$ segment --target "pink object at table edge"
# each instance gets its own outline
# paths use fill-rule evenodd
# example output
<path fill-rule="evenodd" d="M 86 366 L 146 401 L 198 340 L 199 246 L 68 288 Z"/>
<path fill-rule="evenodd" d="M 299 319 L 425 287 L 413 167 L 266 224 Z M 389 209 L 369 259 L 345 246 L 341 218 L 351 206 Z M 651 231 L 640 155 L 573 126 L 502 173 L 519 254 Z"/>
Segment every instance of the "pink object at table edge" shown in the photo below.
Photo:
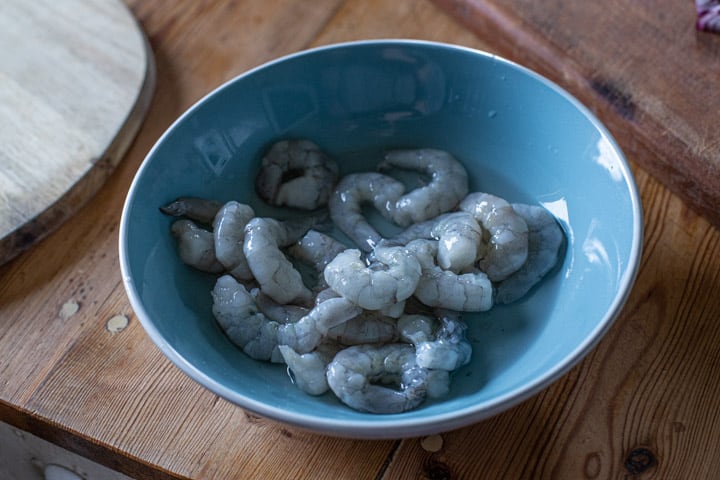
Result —
<path fill-rule="evenodd" d="M 697 15 L 696 30 L 720 33 L 720 0 L 695 0 L 696 10 Z"/>

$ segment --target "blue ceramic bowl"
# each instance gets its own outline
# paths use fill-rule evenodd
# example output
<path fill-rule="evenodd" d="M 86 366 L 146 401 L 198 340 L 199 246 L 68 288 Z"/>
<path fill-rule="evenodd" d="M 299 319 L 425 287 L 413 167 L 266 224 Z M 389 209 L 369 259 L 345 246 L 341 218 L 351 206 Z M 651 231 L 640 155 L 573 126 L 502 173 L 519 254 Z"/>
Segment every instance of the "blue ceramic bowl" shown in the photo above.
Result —
<path fill-rule="evenodd" d="M 209 390 L 251 412 L 321 433 L 362 438 L 408 437 L 445 431 L 474 423 L 511 407 L 548 386 L 584 357 L 604 335 L 622 308 L 637 274 L 642 238 L 642 208 L 630 168 L 609 132 L 585 107 L 558 86 L 527 69 L 493 55 L 461 47 L 418 41 L 393 40 L 356 42 L 323 47 L 291 55 L 258 67 L 222 85 L 183 114 L 159 140 L 146 157 L 129 191 L 121 223 L 120 256 L 123 279 L 133 309 L 152 340 L 175 365 Z M 343 172 L 366 168 L 388 147 L 431 147 L 451 151 L 469 170 L 472 191 L 486 191 L 514 201 L 543 205 L 557 216 L 567 237 L 567 247 L 561 264 L 520 302 L 466 317 L 474 350 L 471 363 L 455 373 L 449 395 L 407 413 L 387 415 L 359 413 L 344 406 L 330 394 L 318 397 L 307 396 L 292 384 L 284 367 L 253 361 L 227 340 L 212 318 L 210 291 L 216 278 L 181 265 L 169 229 L 171 221 L 157 209 L 182 194 L 251 203 L 262 214 L 271 213 L 254 193 L 253 181 L 261 153 L 275 140 L 291 137 L 312 139 L 339 161 Z"/>

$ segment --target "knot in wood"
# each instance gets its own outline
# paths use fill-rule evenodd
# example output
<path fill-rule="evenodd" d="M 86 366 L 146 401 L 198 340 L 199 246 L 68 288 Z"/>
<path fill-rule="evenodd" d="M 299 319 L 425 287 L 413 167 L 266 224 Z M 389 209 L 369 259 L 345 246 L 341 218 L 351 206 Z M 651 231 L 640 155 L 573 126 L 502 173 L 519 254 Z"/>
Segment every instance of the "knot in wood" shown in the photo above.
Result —
<path fill-rule="evenodd" d="M 425 473 L 425 477 L 430 480 L 451 480 L 455 477 L 452 472 L 448 465 L 445 464 L 436 460 L 431 459 L 425 463 L 424 467 Z"/>
<path fill-rule="evenodd" d="M 656 457 L 652 451 L 643 447 L 639 447 L 631 450 L 626 459 L 624 465 L 627 471 L 632 475 L 638 475 L 648 470 L 656 464 Z"/>

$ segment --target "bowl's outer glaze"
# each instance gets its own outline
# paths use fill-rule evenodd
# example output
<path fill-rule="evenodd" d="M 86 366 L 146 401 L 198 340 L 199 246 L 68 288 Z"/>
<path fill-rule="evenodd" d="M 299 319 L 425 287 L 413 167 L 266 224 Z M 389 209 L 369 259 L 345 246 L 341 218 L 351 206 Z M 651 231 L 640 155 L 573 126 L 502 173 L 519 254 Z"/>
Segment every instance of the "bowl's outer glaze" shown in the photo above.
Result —
<path fill-rule="evenodd" d="M 460 47 L 417 41 L 389 40 L 333 45 L 295 54 L 261 66 L 221 86 L 182 115 L 149 152 L 129 192 L 121 224 L 120 251 L 123 278 L 133 308 L 152 340 L 185 373 L 217 394 L 257 414 L 328 434 L 371 438 L 415 436 L 458 428 L 497 413 L 540 391 L 578 362 L 606 332 L 624 303 L 637 273 L 642 239 L 642 210 L 632 174 L 619 148 L 598 120 L 565 91 L 529 70 L 492 55 Z M 331 394 L 310 397 L 292 385 L 283 366 L 253 362 L 229 342 L 216 325 L 210 311 L 213 276 L 194 271 L 179 262 L 169 230 L 171 219 L 162 215 L 157 208 L 179 196 L 188 195 L 252 203 L 260 215 L 289 215 L 261 205 L 252 185 L 264 149 L 279 138 L 311 138 L 339 161 L 343 172 L 372 169 L 384 149 L 392 147 L 430 147 L 449 150 L 468 168 L 472 191 L 487 191 L 512 201 L 543 205 L 558 217 L 568 239 L 562 263 L 521 302 L 466 317 L 474 350 L 471 363 L 454 374 L 450 395 L 441 401 L 429 401 L 417 410 L 397 415 L 375 415 L 356 412 L 340 404 Z"/>

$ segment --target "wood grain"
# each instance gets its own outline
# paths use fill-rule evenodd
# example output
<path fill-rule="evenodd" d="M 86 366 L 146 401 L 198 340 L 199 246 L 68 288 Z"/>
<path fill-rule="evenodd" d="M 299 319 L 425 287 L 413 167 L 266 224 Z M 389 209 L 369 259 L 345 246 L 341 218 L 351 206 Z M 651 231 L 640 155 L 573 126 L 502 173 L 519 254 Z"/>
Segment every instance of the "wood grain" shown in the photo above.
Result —
<path fill-rule="evenodd" d="M 250 415 L 196 385 L 160 354 L 135 318 L 121 284 L 117 253 L 120 211 L 132 178 L 147 151 L 172 121 L 198 98 L 234 75 L 270 59 L 315 45 L 362 38 L 409 37 L 446 41 L 493 51 L 495 43 L 481 41 L 431 2 L 410 0 L 325 0 L 310 4 L 290 1 L 176 2 L 133 0 L 127 2 L 150 39 L 157 63 L 157 92 L 135 142 L 98 194 L 55 232 L 0 269 L 0 419 L 135 478 L 262 479 L 311 478 L 341 479 L 452 478 L 554 479 L 655 478 L 712 478 L 718 470 L 720 392 L 716 376 L 720 345 L 720 232 L 644 169 L 630 151 L 645 211 L 646 236 L 639 279 L 621 316 L 591 355 L 550 387 L 511 410 L 486 421 L 442 435 L 440 450 L 430 452 L 420 438 L 397 441 L 360 441 L 323 437 Z M 129 318 L 128 327 L 114 334 L 106 328 L 107 321 L 119 314 Z"/>
<path fill-rule="evenodd" d="M 154 66 L 144 36 L 126 6 L 120 1 L 88 1 L 66 0 L 60 2 L 7 0 L 0 7 L 0 48 L 4 53 L 0 71 L 0 168 L 0 265 L 31 246 L 74 213 L 101 187 L 127 149 L 148 107 L 154 84 Z"/>
<path fill-rule="evenodd" d="M 435 0 L 436 4 L 453 15 L 482 38 L 492 43 L 499 53 L 534 69 L 562 85 L 597 113 L 619 141 L 625 152 L 715 225 L 720 227 L 720 129 L 716 128 L 720 99 L 717 80 L 720 69 L 720 36 L 694 30 L 695 12 L 693 2 L 669 2 L 660 6 L 629 0 L 614 0 L 610 2 L 582 2 L 563 0 Z"/>

